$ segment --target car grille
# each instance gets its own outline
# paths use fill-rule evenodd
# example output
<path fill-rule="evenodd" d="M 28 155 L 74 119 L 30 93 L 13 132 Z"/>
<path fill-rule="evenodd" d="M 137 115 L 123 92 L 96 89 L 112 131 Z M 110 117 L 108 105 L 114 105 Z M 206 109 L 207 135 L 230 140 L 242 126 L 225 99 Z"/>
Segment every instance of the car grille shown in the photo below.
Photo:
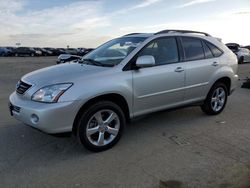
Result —
<path fill-rule="evenodd" d="M 16 90 L 16 92 L 20 94 L 24 94 L 32 85 L 26 83 L 20 80 L 17 85 Z"/>

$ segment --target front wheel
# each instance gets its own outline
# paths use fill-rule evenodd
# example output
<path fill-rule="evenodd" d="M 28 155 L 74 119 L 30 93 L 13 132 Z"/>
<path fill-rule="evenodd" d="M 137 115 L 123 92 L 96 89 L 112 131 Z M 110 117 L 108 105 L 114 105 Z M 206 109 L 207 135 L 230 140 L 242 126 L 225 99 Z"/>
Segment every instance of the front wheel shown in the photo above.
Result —
<path fill-rule="evenodd" d="M 125 117 L 123 112 L 119 106 L 112 102 L 108 101 L 103 101 L 95 104 L 91 106 L 83 113 L 79 119 L 77 129 L 77 135 L 78 141 L 82 144 L 88 149 L 92 151 L 97 152 L 109 149 L 117 143 L 121 137 L 125 123 Z"/>
<path fill-rule="evenodd" d="M 216 115 L 222 112 L 226 104 L 227 100 L 228 93 L 227 88 L 224 83 L 216 83 L 211 89 L 208 94 L 206 99 L 201 107 L 202 111 L 209 115 Z"/>

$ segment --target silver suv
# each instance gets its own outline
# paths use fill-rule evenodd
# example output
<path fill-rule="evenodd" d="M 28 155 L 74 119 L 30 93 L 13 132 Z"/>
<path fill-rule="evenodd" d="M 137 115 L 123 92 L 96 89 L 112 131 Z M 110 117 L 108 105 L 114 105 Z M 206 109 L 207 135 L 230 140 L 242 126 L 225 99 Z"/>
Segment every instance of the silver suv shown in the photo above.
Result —
<path fill-rule="evenodd" d="M 236 87 L 237 73 L 237 60 L 233 52 L 217 39 L 212 37 L 208 33 L 182 30 L 165 30 L 154 34 L 136 33 L 129 34 L 116 39 L 111 40 L 85 56 L 77 63 L 69 63 L 53 66 L 38 70 L 23 76 L 16 86 L 16 91 L 10 95 L 10 111 L 13 116 L 24 123 L 48 133 L 59 133 L 73 131 L 80 142 L 87 148 L 93 151 L 101 151 L 109 148 L 116 144 L 121 136 L 126 122 L 135 117 L 161 110 L 193 104 L 198 104 L 204 112 L 210 115 L 219 114 L 224 109 L 228 97 Z"/>

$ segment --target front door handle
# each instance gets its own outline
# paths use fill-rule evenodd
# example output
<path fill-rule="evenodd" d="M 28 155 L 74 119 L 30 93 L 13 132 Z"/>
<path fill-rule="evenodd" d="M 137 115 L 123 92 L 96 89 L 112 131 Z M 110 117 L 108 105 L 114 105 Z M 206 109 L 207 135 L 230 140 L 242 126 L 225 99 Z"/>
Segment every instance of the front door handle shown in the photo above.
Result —
<path fill-rule="evenodd" d="M 175 70 L 175 72 L 183 72 L 184 70 L 185 69 L 181 67 L 177 67 Z"/>
<path fill-rule="evenodd" d="M 218 62 L 214 62 L 213 61 L 212 66 L 218 66 L 219 65 Z"/>

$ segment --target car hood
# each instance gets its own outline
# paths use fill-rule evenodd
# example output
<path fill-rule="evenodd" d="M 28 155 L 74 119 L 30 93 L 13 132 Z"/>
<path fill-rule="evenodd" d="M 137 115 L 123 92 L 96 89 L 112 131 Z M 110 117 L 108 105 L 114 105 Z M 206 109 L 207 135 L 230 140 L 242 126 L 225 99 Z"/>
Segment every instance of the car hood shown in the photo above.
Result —
<path fill-rule="evenodd" d="M 22 80 L 33 85 L 45 86 L 60 83 L 64 83 L 71 82 L 73 83 L 80 79 L 86 78 L 94 74 L 97 74 L 107 70 L 111 68 L 96 66 L 83 64 L 73 63 L 64 63 L 66 64 L 57 65 L 37 70 L 33 72 L 29 73 L 22 77 Z"/>

